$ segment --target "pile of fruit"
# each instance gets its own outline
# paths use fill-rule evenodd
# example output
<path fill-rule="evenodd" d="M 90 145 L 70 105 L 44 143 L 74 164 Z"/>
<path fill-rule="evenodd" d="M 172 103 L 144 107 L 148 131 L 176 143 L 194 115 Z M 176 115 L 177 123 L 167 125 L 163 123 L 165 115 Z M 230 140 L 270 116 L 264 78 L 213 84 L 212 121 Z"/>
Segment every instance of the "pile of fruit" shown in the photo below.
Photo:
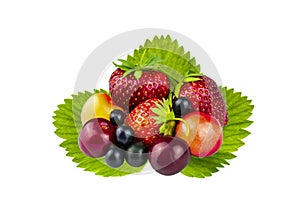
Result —
<path fill-rule="evenodd" d="M 248 98 L 231 89 L 219 87 L 214 80 L 200 71 L 200 66 L 196 64 L 195 58 L 190 58 L 190 52 L 184 52 L 183 47 L 169 37 L 155 37 L 152 41 L 146 40 L 145 44 L 134 51 L 133 55 L 128 55 L 125 60 L 120 59 L 113 63 L 116 68 L 109 78 L 109 92 L 102 89 L 91 92 L 85 92 L 72 95 L 72 99 L 65 99 L 65 103 L 58 106 L 54 116 L 55 134 L 64 139 L 60 146 L 68 151 L 67 156 L 71 156 L 78 166 L 102 176 L 121 176 L 142 171 L 148 161 L 153 169 L 162 175 L 172 175 L 180 172 L 187 176 L 203 178 L 209 176 L 228 163 L 227 160 L 236 157 L 232 153 L 244 144 L 241 140 L 251 134 L 243 128 L 247 128 L 253 122 L 247 119 L 252 115 L 253 106 Z"/>
<path fill-rule="evenodd" d="M 159 173 L 165 175 L 172 175 L 178 173 L 188 165 L 191 156 L 204 158 L 212 155 L 217 152 L 222 143 L 222 126 L 226 126 L 228 119 L 226 105 L 221 93 L 216 83 L 210 77 L 200 74 L 191 74 L 187 73 L 182 82 L 178 83 L 180 88 L 178 95 L 170 89 L 170 79 L 172 75 L 160 71 L 159 67 L 145 66 L 134 66 L 126 64 L 128 66 L 116 65 L 117 69 L 111 75 L 109 82 L 110 96 L 104 92 L 95 94 L 88 99 L 81 110 L 81 119 L 83 126 L 79 135 L 79 147 L 85 155 L 95 158 L 105 156 L 105 161 L 110 167 L 118 168 L 125 162 L 134 167 L 139 167 L 145 164 L 148 160 L 153 168 Z M 188 82 L 189 77 L 193 80 Z M 159 58 L 154 58 L 159 61 Z"/>

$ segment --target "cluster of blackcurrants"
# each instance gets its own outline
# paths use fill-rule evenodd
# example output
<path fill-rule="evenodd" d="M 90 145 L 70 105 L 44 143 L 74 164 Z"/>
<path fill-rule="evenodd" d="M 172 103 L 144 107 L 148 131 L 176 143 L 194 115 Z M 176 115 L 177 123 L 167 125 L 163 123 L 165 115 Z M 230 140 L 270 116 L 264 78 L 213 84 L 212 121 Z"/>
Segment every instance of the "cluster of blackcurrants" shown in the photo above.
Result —
<path fill-rule="evenodd" d="M 134 132 L 130 126 L 124 125 L 125 118 L 125 114 L 120 110 L 115 109 L 110 114 L 110 121 L 113 125 L 117 127 L 116 129 L 115 136 L 116 141 L 115 145 L 112 145 L 106 154 L 105 159 L 108 166 L 115 168 L 120 167 L 123 163 L 125 158 L 128 164 L 134 167 L 139 167 L 143 165 L 147 162 L 148 158 L 148 150 L 146 146 L 141 142 L 135 142 Z"/>

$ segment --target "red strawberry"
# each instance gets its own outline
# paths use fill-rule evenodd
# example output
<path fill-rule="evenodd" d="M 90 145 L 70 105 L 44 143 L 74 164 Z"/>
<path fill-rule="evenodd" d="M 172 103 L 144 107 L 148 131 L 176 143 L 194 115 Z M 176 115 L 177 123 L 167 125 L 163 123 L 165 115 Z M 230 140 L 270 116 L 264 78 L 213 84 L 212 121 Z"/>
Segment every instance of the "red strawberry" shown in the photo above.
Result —
<path fill-rule="evenodd" d="M 129 111 L 129 101 L 135 89 L 135 86 L 138 85 L 138 80 L 131 74 L 127 75 L 129 76 L 123 77 L 125 71 L 119 68 L 117 68 L 112 74 L 109 80 L 109 90 L 111 94 L 113 102 L 123 108 L 126 113 L 130 112 Z"/>
<path fill-rule="evenodd" d="M 146 71 L 138 71 L 142 73 L 140 77 L 136 78 L 134 71 L 126 76 L 123 76 L 125 71 L 119 68 L 113 72 L 110 78 L 109 83 L 109 89 L 112 96 L 112 100 L 113 100 L 115 104 L 123 108 L 126 113 L 128 113 L 132 110 L 138 105 L 146 100 L 151 98 L 155 98 L 162 99 L 168 97 L 170 89 L 170 83 L 168 77 L 163 73 L 159 71 L 148 70 Z"/>
<path fill-rule="evenodd" d="M 151 145 L 154 141 L 155 139 L 159 137 L 159 129 L 161 125 L 156 123 L 155 116 L 158 116 L 151 110 L 156 107 L 156 103 L 160 103 L 160 100 L 156 98 L 152 98 L 147 100 L 140 104 L 133 110 L 130 113 L 125 120 L 126 124 L 130 126 L 133 130 L 137 139 L 142 141 L 147 145 Z"/>
<path fill-rule="evenodd" d="M 186 83 L 181 87 L 179 95 L 181 97 L 187 97 L 190 101 L 192 105 L 193 110 L 202 112 L 208 114 L 212 116 L 218 120 L 223 127 L 228 123 L 228 115 L 226 105 L 222 95 L 216 83 L 210 78 L 206 76 L 199 76 L 200 80 L 190 82 Z"/>

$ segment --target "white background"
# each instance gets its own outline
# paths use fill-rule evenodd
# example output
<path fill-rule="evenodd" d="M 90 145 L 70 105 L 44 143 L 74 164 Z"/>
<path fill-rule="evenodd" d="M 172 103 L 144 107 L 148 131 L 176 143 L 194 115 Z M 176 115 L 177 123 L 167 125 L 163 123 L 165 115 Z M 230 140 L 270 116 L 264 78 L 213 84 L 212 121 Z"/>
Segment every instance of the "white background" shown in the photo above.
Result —
<path fill-rule="evenodd" d="M 1 126 L 0 151 L 0 199 L 133 199 L 185 199 L 189 198 L 200 199 L 299 199 L 300 174 L 299 169 L 299 86 L 300 49 L 299 6 L 296 1 L 174 1 L 102 1 L 47 1 L 0 1 L 0 81 L 1 89 L 0 108 Z M 134 29 L 147 27 L 169 29 L 182 33 L 198 43 L 210 56 L 219 70 L 224 85 L 232 87 L 253 99 L 255 106 L 252 118 L 255 122 L 248 130 L 253 133 L 245 140 L 246 144 L 236 153 L 238 157 L 231 161 L 231 164 L 209 178 L 203 179 L 188 178 L 181 175 L 165 177 L 158 174 L 134 175 L 121 178 L 103 178 L 78 168 L 58 145 L 62 141 L 53 133 L 52 116 L 56 106 L 72 93 L 77 75 L 87 56 L 100 44 L 114 35 Z"/>

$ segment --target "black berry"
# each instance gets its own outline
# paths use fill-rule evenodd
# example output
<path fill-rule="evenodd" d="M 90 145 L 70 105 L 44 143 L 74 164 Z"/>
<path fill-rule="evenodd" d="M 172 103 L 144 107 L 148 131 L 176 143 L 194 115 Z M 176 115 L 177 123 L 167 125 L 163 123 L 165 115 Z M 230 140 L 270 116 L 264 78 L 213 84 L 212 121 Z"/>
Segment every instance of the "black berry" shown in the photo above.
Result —
<path fill-rule="evenodd" d="M 187 98 L 183 97 L 179 97 L 178 99 L 174 101 L 173 106 L 173 111 L 176 117 L 182 117 L 189 113 L 190 111 L 191 113 L 192 107 L 190 102 Z"/>
<path fill-rule="evenodd" d="M 110 114 L 110 121 L 113 125 L 120 126 L 124 124 L 125 116 L 125 114 L 120 110 L 117 109 L 113 110 Z"/>
<path fill-rule="evenodd" d="M 132 143 L 133 145 L 134 137 L 134 133 L 131 127 L 123 125 L 123 126 L 118 127 L 115 134 L 116 136 L 117 145 L 121 148 L 123 149 L 127 149 Z"/>
<path fill-rule="evenodd" d="M 121 166 L 123 164 L 124 160 L 124 150 L 123 150 L 119 148 L 114 146 L 115 147 L 113 147 L 106 153 L 105 160 L 107 164 L 108 165 L 113 168 L 117 168 Z"/>
<path fill-rule="evenodd" d="M 134 167 L 139 167 L 143 165 L 147 162 L 148 158 L 148 150 L 146 146 L 141 142 L 137 143 L 135 143 L 130 146 L 127 150 L 127 152 L 125 156 L 125 158 L 128 164 Z"/>

